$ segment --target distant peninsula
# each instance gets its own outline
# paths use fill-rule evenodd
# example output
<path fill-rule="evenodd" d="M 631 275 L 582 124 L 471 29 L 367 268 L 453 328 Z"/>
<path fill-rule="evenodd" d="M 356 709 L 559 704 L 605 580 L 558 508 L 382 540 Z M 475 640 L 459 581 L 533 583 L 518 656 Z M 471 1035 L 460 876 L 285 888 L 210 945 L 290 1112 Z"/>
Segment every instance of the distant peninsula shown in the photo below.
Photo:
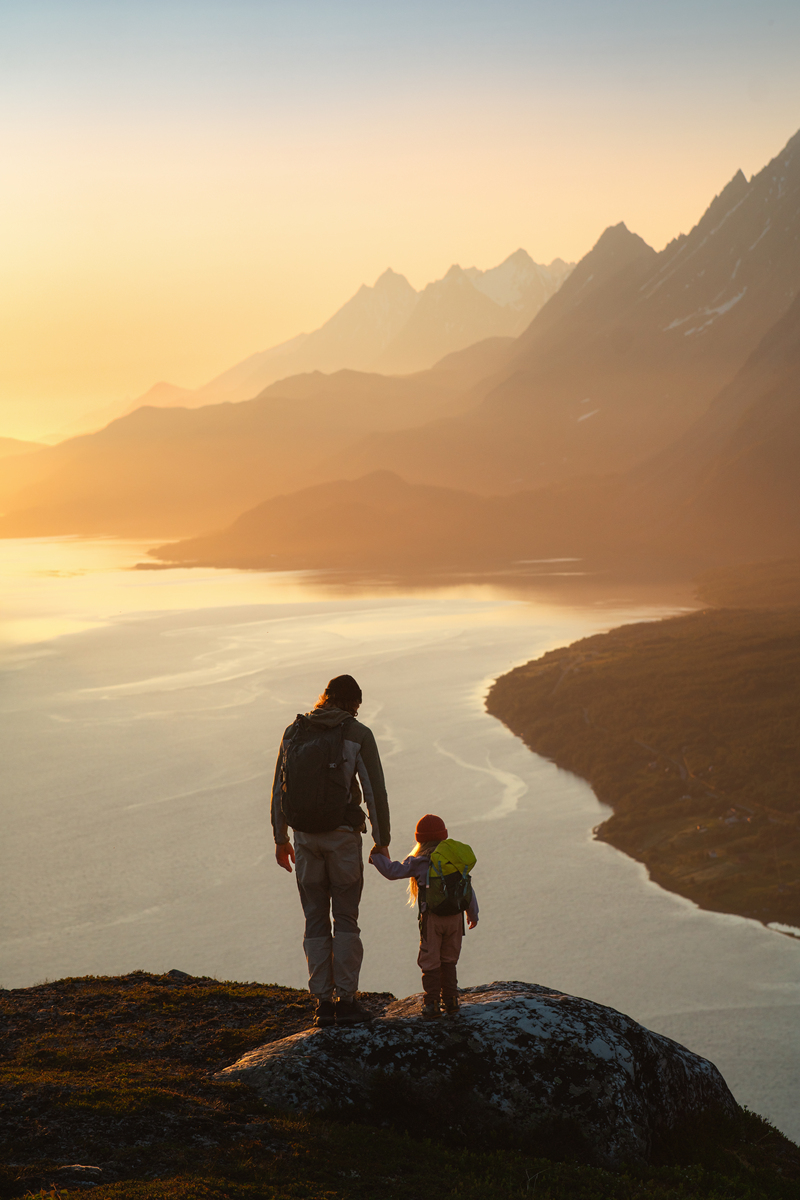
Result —
<path fill-rule="evenodd" d="M 743 607 L 707 609 L 657 622 L 625 626 L 551 652 L 498 678 L 487 697 L 487 708 L 538 753 L 588 780 L 599 800 L 613 809 L 613 815 L 597 827 L 595 835 L 646 865 L 653 881 L 707 909 L 732 913 L 800 931 L 800 561 L 710 573 L 700 584 L 700 598 Z M 774 601 L 779 607 L 744 607 Z"/>

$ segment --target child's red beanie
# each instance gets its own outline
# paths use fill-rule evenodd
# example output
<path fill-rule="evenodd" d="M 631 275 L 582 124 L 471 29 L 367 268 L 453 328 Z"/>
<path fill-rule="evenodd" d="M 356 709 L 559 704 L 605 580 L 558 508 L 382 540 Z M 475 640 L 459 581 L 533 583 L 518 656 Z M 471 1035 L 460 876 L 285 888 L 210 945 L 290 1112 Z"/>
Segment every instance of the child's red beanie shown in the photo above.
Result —
<path fill-rule="evenodd" d="M 418 843 L 422 843 L 435 840 L 440 841 L 445 840 L 448 836 L 448 831 L 444 823 L 440 817 L 430 814 L 426 814 L 417 823 L 415 834 Z"/>

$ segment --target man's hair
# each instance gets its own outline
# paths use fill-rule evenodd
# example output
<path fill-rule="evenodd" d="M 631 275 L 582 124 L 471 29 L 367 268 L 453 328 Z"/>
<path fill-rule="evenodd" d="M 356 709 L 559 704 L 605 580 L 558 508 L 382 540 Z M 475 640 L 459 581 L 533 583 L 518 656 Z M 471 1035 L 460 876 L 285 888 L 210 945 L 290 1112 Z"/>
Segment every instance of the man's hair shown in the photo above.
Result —
<path fill-rule="evenodd" d="M 352 676 L 345 674 L 331 679 L 318 699 L 316 707 L 334 707 L 349 711 L 361 704 L 362 700 L 361 688 Z"/>

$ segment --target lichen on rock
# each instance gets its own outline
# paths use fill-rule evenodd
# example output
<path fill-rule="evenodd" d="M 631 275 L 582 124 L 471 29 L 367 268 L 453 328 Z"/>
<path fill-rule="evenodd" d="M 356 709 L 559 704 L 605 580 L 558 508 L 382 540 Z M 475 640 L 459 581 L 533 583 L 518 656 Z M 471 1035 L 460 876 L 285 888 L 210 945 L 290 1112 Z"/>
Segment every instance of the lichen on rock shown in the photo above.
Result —
<path fill-rule="evenodd" d="M 650 1031 L 616 1010 L 534 984 L 503 982 L 463 989 L 459 1015 L 426 1022 L 420 1017 L 421 997 L 414 996 L 392 1003 L 373 1025 L 304 1031 L 253 1050 L 216 1076 L 249 1084 L 271 1105 L 376 1122 L 390 1120 L 430 1129 L 430 1133 L 517 1144 L 529 1148 L 577 1151 L 589 1161 L 608 1166 L 650 1161 L 658 1147 L 681 1126 L 704 1113 L 736 1114 L 737 1105 L 716 1066 L 673 1041 Z"/>

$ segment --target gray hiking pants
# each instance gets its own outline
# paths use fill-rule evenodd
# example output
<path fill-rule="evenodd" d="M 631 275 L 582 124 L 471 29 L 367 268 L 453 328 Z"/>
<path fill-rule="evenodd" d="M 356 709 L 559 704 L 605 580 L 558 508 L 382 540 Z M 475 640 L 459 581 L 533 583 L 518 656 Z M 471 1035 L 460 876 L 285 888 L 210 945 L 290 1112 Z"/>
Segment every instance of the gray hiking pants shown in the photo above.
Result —
<path fill-rule="evenodd" d="M 362 836 L 359 832 L 341 829 L 315 834 L 294 831 L 296 878 L 305 917 L 304 950 L 308 966 L 310 992 L 319 999 L 329 1000 L 335 994 L 338 998 L 351 999 L 357 991 L 363 951 L 357 919 L 363 883 Z"/>

